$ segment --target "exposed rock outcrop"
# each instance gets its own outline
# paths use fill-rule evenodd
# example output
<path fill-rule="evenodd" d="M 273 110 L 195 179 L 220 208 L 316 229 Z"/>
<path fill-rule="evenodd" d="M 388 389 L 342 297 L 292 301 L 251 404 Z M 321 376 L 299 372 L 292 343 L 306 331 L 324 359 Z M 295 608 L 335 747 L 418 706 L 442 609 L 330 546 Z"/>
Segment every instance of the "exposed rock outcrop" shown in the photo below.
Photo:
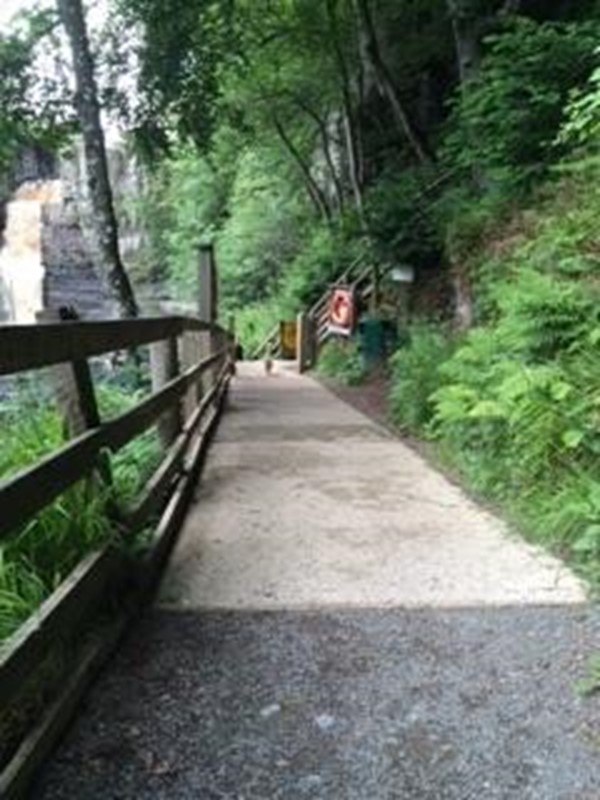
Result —
<path fill-rule="evenodd" d="M 3 192 L 4 202 L 0 202 L 0 322 L 24 323 L 33 322 L 38 311 L 73 305 L 83 319 L 116 317 L 117 310 L 103 278 L 96 269 L 90 227 L 91 208 L 88 199 L 81 149 L 76 145 L 70 158 L 58 163 L 54 157 L 37 149 L 25 150 L 20 157 Z M 109 154 L 111 178 L 117 206 L 121 208 L 120 227 L 122 254 L 128 269 L 135 265 L 144 242 L 143 226 L 130 210 L 144 190 L 143 176 L 139 166 L 120 149 L 112 149 Z M 153 287 L 143 287 L 141 294 L 145 310 L 157 310 L 159 300 Z"/>

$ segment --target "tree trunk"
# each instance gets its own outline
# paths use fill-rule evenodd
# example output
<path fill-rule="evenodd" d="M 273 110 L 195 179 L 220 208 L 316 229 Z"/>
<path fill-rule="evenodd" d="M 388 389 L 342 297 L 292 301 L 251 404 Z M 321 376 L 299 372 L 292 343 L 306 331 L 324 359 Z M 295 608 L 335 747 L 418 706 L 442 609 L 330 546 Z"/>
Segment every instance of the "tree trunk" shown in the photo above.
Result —
<path fill-rule="evenodd" d="M 355 45 L 358 57 L 356 84 L 357 101 L 356 104 L 357 109 L 356 120 L 357 148 L 357 177 L 360 187 L 365 186 L 367 178 L 366 171 L 362 117 L 362 111 L 366 105 L 366 84 L 365 65 L 361 53 L 361 32 L 360 19 L 356 12 L 355 6 L 352 7 L 355 14 Z"/>
<path fill-rule="evenodd" d="M 368 0 L 357 0 L 359 16 L 363 27 L 366 54 L 371 65 L 380 94 L 388 101 L 396 126 L 400 134 L 405 137 L 418 160 L 422 163 L 429 163 L 432 159 L 425 142 L 412 123 L 403 103 L 392 75 L 382 55 Z"/>
<path fill-rule="evenodd" d="M 454 322 L 455 326 L 458 331 L 465 331 L 471 328 L 473 324 L 473 300 L 472 289 L 469 277 L 464 271 L 459 268 L 455 268 L 452 272 L 451 277 L 452 286 L 454 291 Z"/>
<path fill-rule="evenodd" d="M 362 165 L 360 138 L 352 95 L 350 74 L 340 42 L 336 11 L 336 0 L 327 0 L 327 10 L 334 49 L 340 74 L 343 103 L 344 107 L 343 122 L 343 128 L 346 144 L 349 176 L 357 212 L 362 225 L 366 231 L 367 227 L 364 213 L 363 190 L 361 179 Z"/>
<path fill-rule="evenodd" d="M 330 137 L 327 126 L 327 122 L 321 118 L 320 114 L 300 98 L 296 98 L 297 105 L 314 121 L 318 128 L 322 144 L 323 154 L 331 177 L 337 203 L 339 210 L 343 213 L 345 202 L 342 184 L 331 152 L 330 141 Z"/>
<path fill-rule="evenodd" d="M 352 110 L 346 108 L 343 115 L 343 129 L 346 142 L 349 176 L 351 184 L 357 212 L 363 228 L 366 230 L 367 226 L 364 211 L 363 189 L 360 178 L 361 169 L 360 164 L 361 161 L 356 133 L 355 118 Z"/>
<path fill-rule="evenodd" d="M 285 129 L 277 117 L 273 117 L 273 123 L 276 131 L 289 154 L 301 172 L 306 188 L 311 199 L 317 210 L 327 222 L 331 222 L 331 210 L 325 196 L 310 172 L 310 168 L 285 130 Z"/>
<path fill-rule="evenodd" d="M 499 19 L 520 12 L 521 0 L 505 0 L 501 8 L 494 14 L 478 14 L 463 0 L 447 0 L 447 5 L 452 22 L 460 80 L 463 85 L 478 75 L 481 62 L 481 43 L 486 34 L 493 30 Z"/>
<path fill-rule="evenodd" d="M 460 81 L 463 86 L 478 75 L 481 60 L 480 37 L 480 20 L 470 11 L 464 9 L 461 0 L 447 0 L 448 8 L 451 16 Z"/>
<path fill-rule="evenodd" d="M 101 124 L 100 111 L 93 61 L 90 50 L 82 4 L 82 0 L 57 0 L 59 13 L 71 46 L 76 87 L 76 105 L 84 143 L 85 165 L 93 215 L 92 224 L 100 270 L 106 278 L 111 291 L 117 302 L 122 317 L 134 317 L 138 316 L 138 308 L 130 281 L 120 256 L 117 223 L 109 177 L 104 135 Z"/>

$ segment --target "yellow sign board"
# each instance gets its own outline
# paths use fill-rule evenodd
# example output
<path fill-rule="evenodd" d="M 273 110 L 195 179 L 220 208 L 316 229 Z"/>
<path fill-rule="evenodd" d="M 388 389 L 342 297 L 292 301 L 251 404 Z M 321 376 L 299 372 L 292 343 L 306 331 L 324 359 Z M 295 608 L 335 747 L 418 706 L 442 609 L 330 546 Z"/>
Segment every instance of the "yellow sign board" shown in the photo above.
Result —
<path fill-rule="evenodd" d="M 282 321 L 280 324 L 280 346 L 282 359 L 295 359 L 297 354 L 297 325 L 296 321 Z"/>

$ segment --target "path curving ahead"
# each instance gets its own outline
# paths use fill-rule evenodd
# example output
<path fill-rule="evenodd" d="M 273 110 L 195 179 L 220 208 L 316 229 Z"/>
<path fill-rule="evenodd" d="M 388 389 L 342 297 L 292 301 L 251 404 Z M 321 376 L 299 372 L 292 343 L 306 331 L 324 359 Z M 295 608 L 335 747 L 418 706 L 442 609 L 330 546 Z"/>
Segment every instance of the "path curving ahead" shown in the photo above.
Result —
<path fill-rule="evenodd" d="M 600 701 L 577 697 L 574 686 L 600 639 L 600 622 L 578 581 L 558 562 L 522 542 L 392 435 L 336 398 L 316 382 L 280 364 L 269 378 L 258 363 L 242 366 L 202 483 L 155 605 L 101 679 L 64 744 L 32 796 L 41 800 L 178 798 L 380 800 L 599 800 L 600 790 Z"/>

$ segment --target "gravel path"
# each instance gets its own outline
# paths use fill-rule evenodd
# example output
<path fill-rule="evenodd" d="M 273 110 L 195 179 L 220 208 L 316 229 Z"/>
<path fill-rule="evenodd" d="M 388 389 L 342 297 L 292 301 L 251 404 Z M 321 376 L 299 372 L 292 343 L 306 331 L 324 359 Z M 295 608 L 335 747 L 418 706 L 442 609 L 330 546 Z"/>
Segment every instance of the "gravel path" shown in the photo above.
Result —
<path fill-rule="evenodd" d="M 189 518 L 156 606 L 131 635 L 88 699 L 81 715 L 31 796 L 37 800 L 143 800 L 147 798 L 253 800 L 600 800 L 600 699 L 578 697 L 574 683 L 585 674 L 587 658 L 600 646 L 600 619 L 575 578 L 557 562 L 509 536 L 500 521 L 481 510 L 395 438 L 309 380 L 283 372 L 269 380 L 247 367 L 236 385 L 233 403 L 210 457 L 198 504 Z"/>
<path fill-rule="evenodd" d="M 351 800 L 596 800 L 600 795 L 600 709 L 597 701 L 581 701 L 572 688 L 582 669 L 581 658 L 600 632 L 599 623 L 577 609 L 506 608 L 490 610 L 437 611 L 261 612 L 154 612 L 139 629 L 91 696 L 80 719 L 33 797 L 45 800 L 222 800 L 295 800 L 299 798 Z"/>

